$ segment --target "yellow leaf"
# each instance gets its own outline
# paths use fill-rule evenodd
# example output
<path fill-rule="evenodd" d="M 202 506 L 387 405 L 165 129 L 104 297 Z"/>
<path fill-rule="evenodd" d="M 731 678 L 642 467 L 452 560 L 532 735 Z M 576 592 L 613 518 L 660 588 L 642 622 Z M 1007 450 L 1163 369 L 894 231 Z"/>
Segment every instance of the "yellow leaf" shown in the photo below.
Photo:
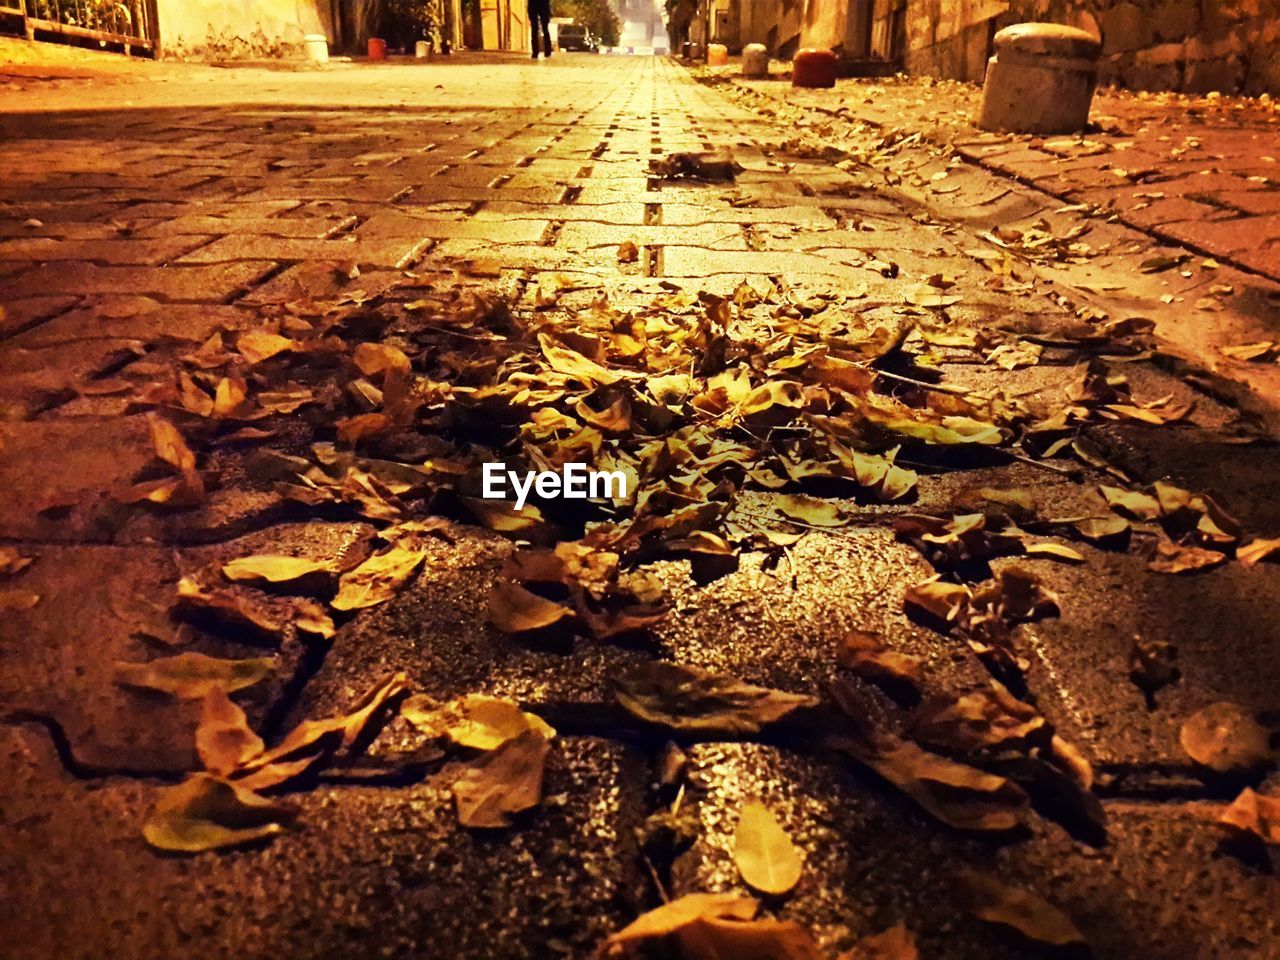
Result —
<path fill-rule="evenodd" d="M 28 590 L 8 590 L 0 592 L 0 612 L 17 612 L 31 609 L 39 603 L 41 599 L 40 595 Z"/>
<path fill-rule="evenodd" d="M 1222 553 L 1192 546 L 1186 546 L 1169 541 L 1162 541 L 1157 544 L 1155 558 L 1149 562 L 1148 568 L 1156 572 L 1170 574 L 1178 574 L 1207 569 L 1226 562 L 1226 556 Z"/>
<path fill-rule="evenodd" d="M 970 591 L 962 585 L 933 579 L 909 588 L 904 599 L 905 605 L 916 607 L 944 622 L 950 622 L 958 618 L 961 610 L 970 598 Z"/>
<path fill-rule="evenodd" d="M 219 417 L 225 418 L 234 416 L 241 408 L 247 398 L 247 386 L 244 380 L 239 377 L 229 378 L 223 377 L 217 385 L 212 412 Z"/>
<path fill-rule="evenodd" d="M 370 557 L 361 564 L 341 577 L 338 594 L 331 602 L 332 608 L 343 611 L 371 607 L 382 603 L 392 598 L 412 575 L 425 558 L 426 552 L 396 545 L 384 552 Z"/>
<path fill-rule="evenodd" d="M 1275 539 L 1257 539 L 1238 549 L 1236 556 L 1243 566 L 1252 567 L 1262 561 L 1271 557 L 1280 550 L 1280 538 Z"/>
<path fill-rule="evenodd" d="M 292 351 L 298 347 L 298 342 L 282 335 L 263 330 L 251 330 L 241 333 L 237 339 L 236 348 L 251 365 L 259 363 L 283 352 Z"/>
<path fill-rule="evenodd" d="M 400 714 L 422 732 L 432 737 L 446 737 L 460 746 L 482 750 L 492 750 L 529 730 L 537 731 L 548 741 L 555 737 L 555 731 L 537 716 L 524 711 L 512 700 L 476 694 L 470 694 L 446 704 L 439 704 L 424 696 L 411 697 L 402 704 Z"/>
<path fill-rule="evenodd" d="M 677 932 L 698 921 L 709 918 L 749 921 L 755 917 L 759 903 L 752 898 L 729 894 L 691 893 L 656 908 L 642 915 L 626 927 L 610 936 L 606 946 L 606 956 L 618 952 L 611 949 L 664 937 Z"/>
<path fill-rule="evenodd" d="M 745 882 L 754 889 L 766 894 L 779 895 L 789 892 L 799 880 L 803 864 L 801 856 L 788 835 L 771 811 L 760 802 L 749 802 L 743 806 L 735 835 L 734 860 Z"/>
<path fill-rule="evenodd" d="M 193 471 L 196 465 L 196 458 L 177 429 L 168 421 L 151 413 L 148 419 L 154 451 L 157 457 L 182 472 Z"/>
<path fill-rule="evenodd" d="M 202 699 L 213 690 L 235 691 L 257 683 L 273 672 L 276 663 L 268 658 L 233 660 L 221 659 L 194 652 L 186 652 L 172 657 L 162 658 L 143 663 L 115 662 L 114 679 L 118 684 L 168 693 L 180 699 Z"/>
<path fill-rule="evenodd" d="M 1029 557 L 1044 557 L 1072 563 L 1085 563 L 1086 557 L 1075 549 L 1065 545 L 1052 542 L 1036 542 L 1027 544 L 1025 548 L 1025 554 Z"/>
<path fill-rule="evenodd" d="M 33 558 L 21 555 L 16 548 L 0 546 L 0 576 L 13 576 L 25 569 L 33 562 Z"/>
<path fill-rule="evenodd" d="M 353 356 L 354 363 L 365 376 L 374 376 L 380 373 L 389 372 L 409 374 L 412 368 L 410 359 L 402 350 L 389 344 L 369 342 L 363 342 L 357 346 Z"/>
<path fill-rule="evenodd" d="M 1233 803 L 1225 809 L 1217 822 L 1231 833 L 1255 837 L 1269 844 L 1280 844 L 1280 799 L 1272 796 L 1260 795 L 1250 788 L 1245 788 Z"/>
<path fill-rule="evenodd" d="M 1157 519 L 1161 514 L 1159 502 L 1152 496 L 1136 491 L 1129 491 L 1112 486 L 1102 485 L 1099 489 L 1111 509 L 1135 519 L 1147 521 Z"/>
<path fill-rule="evenodd" d="M 318 574 L 328 575 L 334 571 L 331 563 L 290 556 L 265 554 L 239 558 L 223 565 L 222 572 L 231 581 L 262 581 L 270 583 L 287 583 Z"/>
<path fill-rule="evenodd" d="M 775 498 L 775 503 L 779 512 L 788 518 L 819 527 L 834 527 L 847 525 L 848 521 L 842 515 L 838 505 L 833 502 L 803 495 L 778 494 Z"/>
<path fill-rule="evenodd" d="M 242 787 L 206 773 L 193 775 L 181 784 L 164 790 L 148 813 L 143 830 L 147 842 L 158 849 L 175 852 L 192 853 L 250 843 L 269 838 L 281 832 L 284 824 L 294 816 L 292 809 L 275 803 Z"/>

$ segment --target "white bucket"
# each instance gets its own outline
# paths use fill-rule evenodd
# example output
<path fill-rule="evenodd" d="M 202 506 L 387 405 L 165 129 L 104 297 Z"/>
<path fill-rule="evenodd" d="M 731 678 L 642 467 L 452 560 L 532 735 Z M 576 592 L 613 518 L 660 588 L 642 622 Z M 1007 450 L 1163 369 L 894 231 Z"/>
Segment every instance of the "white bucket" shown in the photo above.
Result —
<path fill-rule="evenodd" d="M 430 41 L 420 40 L 415 43 L 415 57 L 418 59 L 428 59 L 431 55 L 432 50 Z"/>
<path fill-rule="evenodd" d="M 323 64 L 329 61 L 328 41 L 326 35 L 310 34 L 303 37 L 307 61 Z"/>

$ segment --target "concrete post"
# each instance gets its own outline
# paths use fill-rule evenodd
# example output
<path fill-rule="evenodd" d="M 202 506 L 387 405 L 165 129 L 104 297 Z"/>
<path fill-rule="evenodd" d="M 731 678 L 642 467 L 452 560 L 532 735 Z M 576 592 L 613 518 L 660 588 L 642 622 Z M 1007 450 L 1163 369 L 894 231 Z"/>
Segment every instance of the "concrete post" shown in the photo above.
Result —
<path fill-rule="evenodd" d="M 1086 124 L 1097 77 L 1097 65 L 1102 47 L 1096 37 L 1083 30 L 1058 24 L 1026 23 L 1007 27 L 996 34 L 994 41 L 996 54 L 990 59 L 984 85 L 979 126 L 985 129 L 1007 132 L 1058 134 L 1080 131 Z"/>

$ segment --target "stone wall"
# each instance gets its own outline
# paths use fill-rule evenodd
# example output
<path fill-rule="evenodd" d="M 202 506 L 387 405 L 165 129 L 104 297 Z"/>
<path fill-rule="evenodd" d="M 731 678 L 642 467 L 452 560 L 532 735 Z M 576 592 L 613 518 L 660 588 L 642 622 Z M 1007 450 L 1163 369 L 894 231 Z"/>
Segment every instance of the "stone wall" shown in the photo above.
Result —
<path fill-rule="evenodd" d="M 330 0 L 158 0 L 157 7 L 161 54 L 166 57 L 213 60 L 302 56 L 304 35 L 316 33 L 334 37 L 330 17 Z"/>
<path fill-rule="evenodd" d="M 904 61 L 908 72 L 981 81 L 994 32 L 1005 25 L 1031 19 L 1075 24 L 1100 33 L 1104 46 L 1100 81 L 1134 89 L 1255 94 L 1280 92 L 1280 0 L 1096 0 L 1087 4 L 1073 0 L 906 0 Z M 893 7 L 893 0 L 870 0 L 877 15 Z"/>

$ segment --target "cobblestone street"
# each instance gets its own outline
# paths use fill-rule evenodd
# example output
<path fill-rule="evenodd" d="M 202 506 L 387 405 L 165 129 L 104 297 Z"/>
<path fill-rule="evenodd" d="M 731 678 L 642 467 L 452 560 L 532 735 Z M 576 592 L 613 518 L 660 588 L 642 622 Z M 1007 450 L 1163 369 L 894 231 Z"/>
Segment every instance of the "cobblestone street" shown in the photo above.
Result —
<path fill-rule="evenodd" d="M 1255 102 L 1161 144 L 1208 143 L 1223 171 L 1172 173 L 1139 126 L 1166 133 L 1161 106 L 1106 101 L 1115 128 L 1047 145 L 925 123 L 963 110 L 956 88 L 913 112 L 894 84 L 843 83 L 831 97 L 693 73 L 665 58 L 558 54 L 549 61 L 460 54 L 451 62 L 336 65 L 327 72 L 148 64 L 86 74 L 28 69 L 0 77 L 0 846 L 0 955 L 6 959 L 590 958 L 614 933 L 666 900 L 701 891 L 752 895 L 734 855 L 743 804 L 767 805 L 804 858 L 800 882 L 759 911 L 811 931 L 816 946 L 724 954 L 725 958 L 905 958 L 864 940 L 901 923 L 925 960 L 1024 960 L 1089 954 L 1104 960 L 1280 960 L 1277 821 L 1233 831 L 1216 822 L 1247 786 L 1274 797 L 1280 616 L 1280 367 L 1280 137 L 1273 107 Z M 303 722 L 370 708 L 360 725 L 329 729 L 324 763 L 261 787 L 293 810 L 258 841 L 181 856 L 143 838 L 162 794 L 209 764 L 208 703 L 121 672 L 187 652 L 263 665 L 256 682 L 230 688 L 263 744 L 292 743 Z M 508 697 L 555 728 L 540 801 L 500 830 L 460 824 L 455 784 L 475 772 L 475 753 L 430 733 L 401 700 Z M 645 717 L 616 693 L 660 661 L 795 695 L 807 720 L 726 728 Z M 475 499 L 480 453 L 558 467 L 569 448 L 638 473 L 644 496 L 582 517 L 553 502 L 513 514 Z M 599 542 L 615 524 L 613 588 L 641 568 L 664 594 L 661 617 L 608 606 L 587 560 L 551 592 L 532 571 L 555 544 Z M 1262 735 L 1266 757 L 1236 764 L 1189 755 L 1187 720 L 1224 701 Z M 381 602 L 340 604 L 350 572 L 407 543 L 414 559 Z M 231 561 L 264 554 L 311 559 L 325 586 L 222 577 Z M 528 631 L 504 625 L 493 599 L 506 581 L 559 611 Z M 994 922 L 970 871 L 1036 896 Z M 726 167 L 673 175 L 672 156 L 709 155 Z M 834 476 L 807 445 L 822 434 L 846 470 Z M 418 398 L 406 421 L 392 409 L 404 389 Z M 909 775 L 894 759 L 920 750 Z"/>

